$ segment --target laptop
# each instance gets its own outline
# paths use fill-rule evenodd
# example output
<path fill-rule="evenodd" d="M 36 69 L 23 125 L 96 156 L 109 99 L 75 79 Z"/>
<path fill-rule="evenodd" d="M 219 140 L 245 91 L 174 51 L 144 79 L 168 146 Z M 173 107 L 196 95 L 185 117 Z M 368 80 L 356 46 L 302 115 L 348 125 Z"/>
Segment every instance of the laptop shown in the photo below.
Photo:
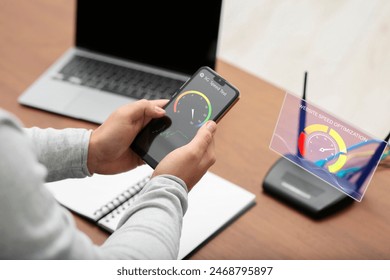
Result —
<path fill-rule="evenodd" d="M 68 50 L 19 97 L 19 103 L 25 105 L 96 123 L 102 123 L 119 106 L 141 99 L 151 99 L 169 98 L 199 67 L 205 65 L 215 69 L 216 54 L 222 4 L 222 0 L 218 1 L 179 2 L 175 1 L 117 1 L 113 2 L 78 0 L 77 4 L 75 45 Z"/>

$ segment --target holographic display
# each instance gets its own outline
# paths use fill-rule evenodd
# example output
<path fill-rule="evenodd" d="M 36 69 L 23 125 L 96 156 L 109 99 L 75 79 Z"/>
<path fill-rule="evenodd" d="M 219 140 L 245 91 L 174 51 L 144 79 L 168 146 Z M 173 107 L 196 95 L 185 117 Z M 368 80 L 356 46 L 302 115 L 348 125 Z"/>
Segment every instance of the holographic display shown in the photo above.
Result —
<path fill-rule="evenodd" d="M 287 92 L 271 142 L 270 148 L 283 156 L 356 200 L 361 201 L 379 162 L 387 145 L 385 141 L 376 139 L 314 105 Z"/>

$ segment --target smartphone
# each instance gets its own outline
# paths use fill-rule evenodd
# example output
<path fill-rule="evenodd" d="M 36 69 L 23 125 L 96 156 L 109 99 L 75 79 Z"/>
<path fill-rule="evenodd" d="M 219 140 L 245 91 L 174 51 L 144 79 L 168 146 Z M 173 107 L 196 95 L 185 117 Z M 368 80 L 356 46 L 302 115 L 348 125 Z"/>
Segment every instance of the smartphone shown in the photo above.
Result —
<path fill-rule="evenodd" d="M 205 66 L 200 68 L 196 73 L 179 88 L 164 108 L 166 112 L 165 116 L 161 118 L 151 120 L 140 132 L 132 143 L 131 148 L 149 165 L 153 168 L 169 153 L 176 149 L 189 143 L 195 136 L 199 128 L 209 120 L 218 121 L 235 103 L 239 98 L 239 91 L 232 85 L 210 68 Z"/>

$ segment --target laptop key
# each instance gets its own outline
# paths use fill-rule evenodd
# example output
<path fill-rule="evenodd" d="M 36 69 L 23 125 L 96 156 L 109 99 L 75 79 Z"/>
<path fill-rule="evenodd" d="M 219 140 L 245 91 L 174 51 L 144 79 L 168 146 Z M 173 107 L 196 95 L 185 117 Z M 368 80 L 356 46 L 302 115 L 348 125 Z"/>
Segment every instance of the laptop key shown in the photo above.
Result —
<path fill-rule="evenodd" d="M 77 77 L 73 76 L 71 77 L 70 78 L 69 76 L 68 81 L 74 84 L 81 84 L 81 79 Z"/>
<path fill-rule="evenodd" d="M 112 93 L 139 99 L 145 98 L 148 99 L 169 98 L 183 82 L 181 81 L 149 73 L 139 70 L 129 68 L 85 57 L 75 56 L 52 78 L 54 79 L 81 85 L 101 90 Z"/>

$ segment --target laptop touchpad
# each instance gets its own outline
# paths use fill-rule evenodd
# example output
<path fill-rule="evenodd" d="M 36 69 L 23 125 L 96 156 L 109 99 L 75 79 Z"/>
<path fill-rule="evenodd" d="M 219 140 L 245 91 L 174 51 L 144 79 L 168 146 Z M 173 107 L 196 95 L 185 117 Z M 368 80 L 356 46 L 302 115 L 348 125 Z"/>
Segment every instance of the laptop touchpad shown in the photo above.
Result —
<path fill-rule="evenodd" d="M 106 120 L 109 115 L 119 107 L 130 102 L 135 101 L 134 99 L 125 98 L 115 94 L 101 92 L 96 90 L 83 89 L 73 101 L 66 107 L 65 111 L 73 117 L 89 121 L 102 123 Z"/>

